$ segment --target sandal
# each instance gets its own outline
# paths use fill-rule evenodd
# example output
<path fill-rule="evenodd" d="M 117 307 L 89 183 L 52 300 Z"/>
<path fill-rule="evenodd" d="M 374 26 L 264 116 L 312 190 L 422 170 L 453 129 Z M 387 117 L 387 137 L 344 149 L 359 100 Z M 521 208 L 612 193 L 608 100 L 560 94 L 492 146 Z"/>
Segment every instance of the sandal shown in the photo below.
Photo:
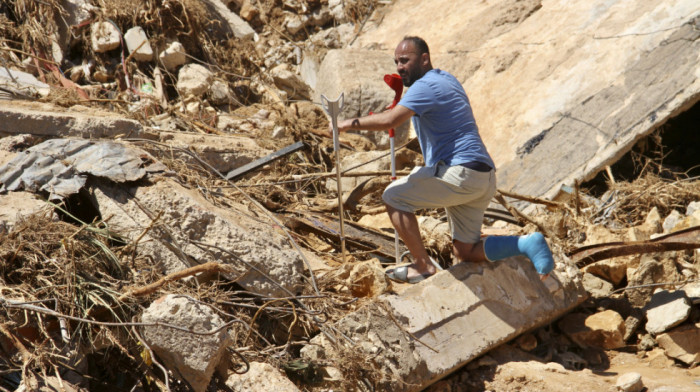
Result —
<path fill-rule="evenodd" d="M 409 265 L 402 266 L 387 270 L 386 274 L 388 278 L 398 282 L 414 284 L 429 278 L 433 274 L 423 274 L 409 278 L 407 277 L 408 273 L 408 269 Z"/>

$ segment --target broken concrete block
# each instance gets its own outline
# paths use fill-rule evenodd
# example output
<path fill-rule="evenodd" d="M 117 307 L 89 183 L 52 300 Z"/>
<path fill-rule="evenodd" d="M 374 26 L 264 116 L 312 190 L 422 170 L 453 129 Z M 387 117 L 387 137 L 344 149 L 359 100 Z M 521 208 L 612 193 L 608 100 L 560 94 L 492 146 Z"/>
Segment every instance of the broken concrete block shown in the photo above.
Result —
<path fill-rule="evenodd" d="M 204 333 L 220 330 L 212 334 L 196 334 L 164 326 L 142 326 L 142 337 L 151 349 L 163 360 L 165 367 L 177 370 L 175 374 L 179 375 L 188 382 L 194 391 L 199 392 L 205 391 L 218 364 L 232 340 L 226 328 L 221 328 L 225 323 L 212 308 L 187 296 L 170 294 L 155 301 L 143 313 L 141 319 L 142 323 L 161 323 L 173 325 L 195 332 Z"/>
<path fill-rule="evenodd" d="M 138 243 L 138 254 L 150 256 L 154 261 L 154 267 L 162 269 L 169 273 L 191 267 L 192 262 L 202 263 L 212 261 L 231 266 L 233 271 L 225 276 L 250 291 L 271 296 L 287 296 L 298 291 L 302 282 L 303 260 L 283 234 L 249 216 L 250 212 L 244 206 L 217 207 L 195 190 L 188 189 L 169 178 L 159 178 L 150 186 L 127 186 L 105 181 L 96 181 L 90 184 L 90 192 L 93 196 L 95 205 L 102 216 L 111 216 L 110 228 L 126 238 L 133 240 L 148 232 Z M 164 229 L 149 230 L 156 213 L 158 213 L 158 226 Z"/>
<path fill-rule="evenodd" d="M 672 232 L 674 228 L 683 218 L 682 214 L 676 210 L 672 210 L 670 214 L 665 218 L 662 225 L 664 233 L 668 233 Z"/>
<path fill-rule="evenodd" d="M 625 346 L 623 338 L 625 333 L 625 321 L 618 313 L 612 310 L 607 310 L 592 315 L 588 315 L 581 313 L 573 313 L 566 316 L 559 321 L 558 325 L 563 332 L 573 341 L 582 347 L 593 346 L 608 349 L 616 349 Z"/>
<path fill-rule="evenodd" d="M 689 366 L 693 367 L 700 362 L 700 323 L 694 324 L 683 325 L 667 332 L 657 336 L 656 339 L 660 347 L 663 348 L 667 356 L 671 357 L 683 362 Z"/>
<path fill-rule="evenodd" d="M 646 331 L 654 335 L 664 332 L 686 320 L 690 316 L 691 307 L 684 291 L 680 290 L 673 291 L 661 290 L 657 290 L 652 296 L 651 300 L 646 308 L 646 316 L 647 318 Z"/>
<path fill-rule="evenodd" d="M 259 11 L 256 6 L 252 4 L 251 0 L 245 0 L 241 6 L 241 8 L 239 12 L 239 16 L 245 20 L 249 22 L 259 15 Z"/>
<path fill-rule="evenodd" d="M 113 24 L 109 22 L 96 22 L 91 25 L 91 42 L 93 51 L 99 53 L 106 52 L 117 48 L 120 46 L 121 36 L 119 29 Z"/>
<path fill-rule="evenodd" d="M 225 383 L 225 385 L 235 391 L 265 391 L 288 392 L 298 392 L 301 390 L 277 369 L 266 363 L 256 362 L 251 362 L 248 372 L 241 374 L 233 374 L 228 377 Z"/>
<path fill-rule="evenodd" d="M 186 63 L 187 59 L 185 49 L 183 45 L 179 41 L 175 41 L 168 44 L 164 50 L 159 54 L 159 60 L 167 70 L 171 71 L 181 65 Z"/>
<path fill-rule="evenodd" d="M 419 391 L 486 352 L 526 331 L 554 320 L 582 302 L 587 297 L 576 268 L 564 265 L 550 275 L 550 288 L 540 280 L 532 264 L 523 256 L 492 263 L 460 263 L 408 288 L 399 295 L 382 295 L 373 302 L 335 323 L 334 327 L 341 331 L 372 357 L 385 378 L 380 381 L 379 389 L 395 391 Z M 324 345 L 325 335 L 320 335 L 311 341 L 332 352 L 332 346 Z M 343 338 L 338 338 L 339 344 L 344 344 Z M 309 354 L 302 349 L 302 357 Z"/>
<path fill-rule="evenodd" d="M 182 97 L 185 97 L 190 94 L 199 97 L 203 95 L 208 89 L 211 83 L 213 77 L 213 73 L 203 66 L 199 64 L 190 63 L 184 66 L 179 70 L 177 83 L 176 86 Z"/>
<path fill-rule="evenodd" d="M 55 106 L 41 104 L 26 105 L 14 105 L 10 103 L 3 103 L 0 107 L 0 134 L 27 134 L 43 136 L 64 137 L 80 137 L 88 139 L 115 138 L 126 135 L 139 138 L 155 139 L 159 136 L 153 132 L 145 131 L 139 122 L 109 113 L 97 111 L 92 109 L 89 114 L 79 112 L 61 113 L 54 112 Z"/>
<path fill-rule="evenodd" d="M 306 15 L 300 15 L 295 13 L 287 12 L 285 13 L 286 17 L 285 20 L 284 25 L 289 33 L 293 35 L 305 28 L 309 21 L 309 17 Z"/>
<path fill-rule="evenodd" d="M 141 62 L 147 62 L 153 60 L 154 53 L 151 47 L 145 32 L 140 26 L 134 26 L 125 33 L 124 38 L 129 54 L 132 55 L 135 60 Z"/>

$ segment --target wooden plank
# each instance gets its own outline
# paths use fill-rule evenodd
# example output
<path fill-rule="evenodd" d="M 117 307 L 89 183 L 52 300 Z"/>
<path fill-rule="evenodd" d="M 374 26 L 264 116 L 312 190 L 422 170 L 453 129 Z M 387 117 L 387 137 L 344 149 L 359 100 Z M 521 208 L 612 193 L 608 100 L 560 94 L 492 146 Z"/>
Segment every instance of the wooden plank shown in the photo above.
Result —
<path fill-rule="evenodd" d="M 393 235 L 382 233 L 382 232 L 361 226 L 353 222 L 346 222 L 344 227 L 346 246 L 348 250 L 353 251 L 367 252 L 378 259 L 383 262 L 394 262 L 395 258 L 395 247 Z M 339 244 L 340 226 L 338 219 L 336 217 L 310 212 L 283 214 L 285 225 L 296 232 L 310 232 L 329 239 Z M 400 254 L 408 250 L 406 247 L 400 242 L 399 249 Z"/>
<path fill-rule="evenodd" d="M 305 147 L 304 142 L 300 141 L 283 148 L 264 157 L 251 162 L 247 164 L 235 169 L 228 173 L 226 177 L 228 180 L 232 180 L 251 171 L 255 170 L 280 158 L 304 148 Z"/>

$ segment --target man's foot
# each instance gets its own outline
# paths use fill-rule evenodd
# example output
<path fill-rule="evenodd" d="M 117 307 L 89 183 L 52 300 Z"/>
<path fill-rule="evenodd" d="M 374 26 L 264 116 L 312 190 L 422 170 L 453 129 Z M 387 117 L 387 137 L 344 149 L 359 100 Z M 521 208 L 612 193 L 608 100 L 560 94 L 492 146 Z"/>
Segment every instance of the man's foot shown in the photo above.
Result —
<path fill-rule="evenodd" d="M 521 252 L 522 252 L 530 259 L 538 273 L 542 276 L 543 280 L 554 268 L 554 260 L 550 249 L 543 235 L 539 231 L 525 236 L 521 236 L 518 241 L 518 246 Z"/>
<path fill-rule="evenodd" d="M 388 278 L 398 282 L 405 283 L 417 283 L 426 279 L 435 274 L 430 272 L 413 274 L 409 278 L 409 267 L 417 272 L 413 264 L 408 264 L 410 265 L 406 265 L 393 268 L 386 271 L 386 274 Z"/>

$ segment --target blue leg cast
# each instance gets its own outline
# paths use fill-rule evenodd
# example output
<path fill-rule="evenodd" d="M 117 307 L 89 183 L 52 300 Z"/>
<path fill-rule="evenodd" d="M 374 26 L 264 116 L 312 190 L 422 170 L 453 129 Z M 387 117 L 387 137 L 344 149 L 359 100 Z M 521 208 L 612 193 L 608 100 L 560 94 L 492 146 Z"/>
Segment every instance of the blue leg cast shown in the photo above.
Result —
<path fill-rule="evenodd" d="M 539 274 L 544 275 L 550 273 L 554 267 L 553 257 L 544 237 L 541 233 L 537 232 L 523 236 L 490 236 L 485 239 L 483 245 L 486 258 L 491 262 L 514 256 L 521 255 L 528 257 L 532 262 Z"/>

